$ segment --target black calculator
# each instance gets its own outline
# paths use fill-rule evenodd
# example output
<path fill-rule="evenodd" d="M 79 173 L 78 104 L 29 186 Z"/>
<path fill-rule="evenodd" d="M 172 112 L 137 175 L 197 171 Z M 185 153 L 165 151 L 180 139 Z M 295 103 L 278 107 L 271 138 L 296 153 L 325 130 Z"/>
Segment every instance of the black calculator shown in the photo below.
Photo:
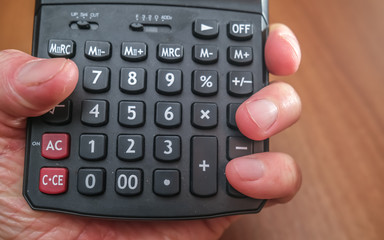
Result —
<path fill-rule="evenodd" d="M 268 140 L 256 141 L 245 138 L 236 127 L 235 112 L 242 102 L 268 84 L 268 73 L 265 66 L 263 51 L 268 32 L 268 0 L 262 0 L 77 0 L 36 0 L 33 43 L 33 55 L 42 58 L 70 58 L 77 64 L 79 71 L 79 80 L 75 90 L 69 97 L 42 116 L 28 119 L 23 194 L 33 209 L 107 218 L 138 219 L 191 219 L 259 212 L 266 201 L 248 198 L 232 188 L 226 179 L 225 168 L 230 159 L 255 153 L 268 151 Z"/>

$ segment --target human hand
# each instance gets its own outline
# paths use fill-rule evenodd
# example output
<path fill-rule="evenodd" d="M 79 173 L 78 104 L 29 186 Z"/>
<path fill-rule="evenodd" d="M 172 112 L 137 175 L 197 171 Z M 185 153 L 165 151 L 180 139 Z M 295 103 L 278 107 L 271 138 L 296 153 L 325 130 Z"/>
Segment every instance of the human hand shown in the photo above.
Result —
<path fill-rule="evenodd" d="M 203 220 L 181 221 L 115 221 L 81 217 L 48 212 L 32 211 L 22 196 L 22 181 L 24 158 L 26 117 L 42 115 L 67 97 L 74 89 L 78 79 L 78 71 L 76 66 L 71 60 L 59 59 L 41 60 L 17 51 L 10 50 L 0 52 L 0 214 L 0 239 L 131 239 L 217 239 L 224 231 L 238 217 L 234 216 Z M 289 156 L 281 153 L 262 153 L 232 160 L 227 166 L 226 174 L 229 182 L 242 193 L 254 198 L 271 199 L 268 203 L 284 202 L 293 197 L 298 190 L 301 180 L 299 168 Z M 263 139 L 271 136 L 294 123 L 300 115 L 300 101 L 293 88 L 284 83 L 273 83 L 255 94 L 240 107 L 237 116 L 238 125 L 243 134 L 254 139 Z M 266 46 L 266 63 L 271 73 L 279 75 L 288 75 L 295 72 L 300 62 L 300 51 L 298 43 L 290 30 L 282 25 L 273 25 Z"/>

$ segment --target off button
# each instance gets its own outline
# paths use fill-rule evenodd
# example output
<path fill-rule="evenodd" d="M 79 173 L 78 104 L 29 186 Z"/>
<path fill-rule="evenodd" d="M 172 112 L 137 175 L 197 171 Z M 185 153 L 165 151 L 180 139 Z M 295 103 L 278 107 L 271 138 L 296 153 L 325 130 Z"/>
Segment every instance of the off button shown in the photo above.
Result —
<path fill-rule="evenodd" d="M 253 25 L 251 22 L 245 21 L 231 21 L 228 25 L 228 37 L 234 40 L 240 40 L 238 41 L 248 40 L 252 38 L 253 36 Z"/>

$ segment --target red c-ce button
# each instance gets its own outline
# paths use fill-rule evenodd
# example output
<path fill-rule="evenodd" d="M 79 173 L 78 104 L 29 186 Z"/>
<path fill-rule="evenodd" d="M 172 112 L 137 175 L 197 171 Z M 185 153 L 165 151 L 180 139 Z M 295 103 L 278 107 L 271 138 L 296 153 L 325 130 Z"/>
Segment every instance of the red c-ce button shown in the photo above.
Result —
<path fill-rule="evenodd" d="M 59 194 L 63 193 L 67 191 L 68 183 L 68 169 L 64 168 L 42 168 L 40 171 L 39 189 L 42 193 L 51 194 Z"/>

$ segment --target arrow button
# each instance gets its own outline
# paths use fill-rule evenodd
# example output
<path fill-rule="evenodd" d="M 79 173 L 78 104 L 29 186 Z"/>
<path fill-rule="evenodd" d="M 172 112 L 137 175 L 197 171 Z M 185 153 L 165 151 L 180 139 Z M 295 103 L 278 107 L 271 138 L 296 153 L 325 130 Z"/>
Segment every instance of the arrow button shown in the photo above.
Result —
<path fill-rule="evenodd" d="M 212 39 L 217 37 L 219 33 L 218 21 L 217 20 L 197 19 L 194 23 L 193 29 L 193 33 L 195 37 L 205 39 Z"/>
<path fill-rule="evenodd" d="M 208 25 L 202 24 L 201 25 L 201 30 L 202 32 L 207 31 L 214 29 L 214 27 Z"/>

